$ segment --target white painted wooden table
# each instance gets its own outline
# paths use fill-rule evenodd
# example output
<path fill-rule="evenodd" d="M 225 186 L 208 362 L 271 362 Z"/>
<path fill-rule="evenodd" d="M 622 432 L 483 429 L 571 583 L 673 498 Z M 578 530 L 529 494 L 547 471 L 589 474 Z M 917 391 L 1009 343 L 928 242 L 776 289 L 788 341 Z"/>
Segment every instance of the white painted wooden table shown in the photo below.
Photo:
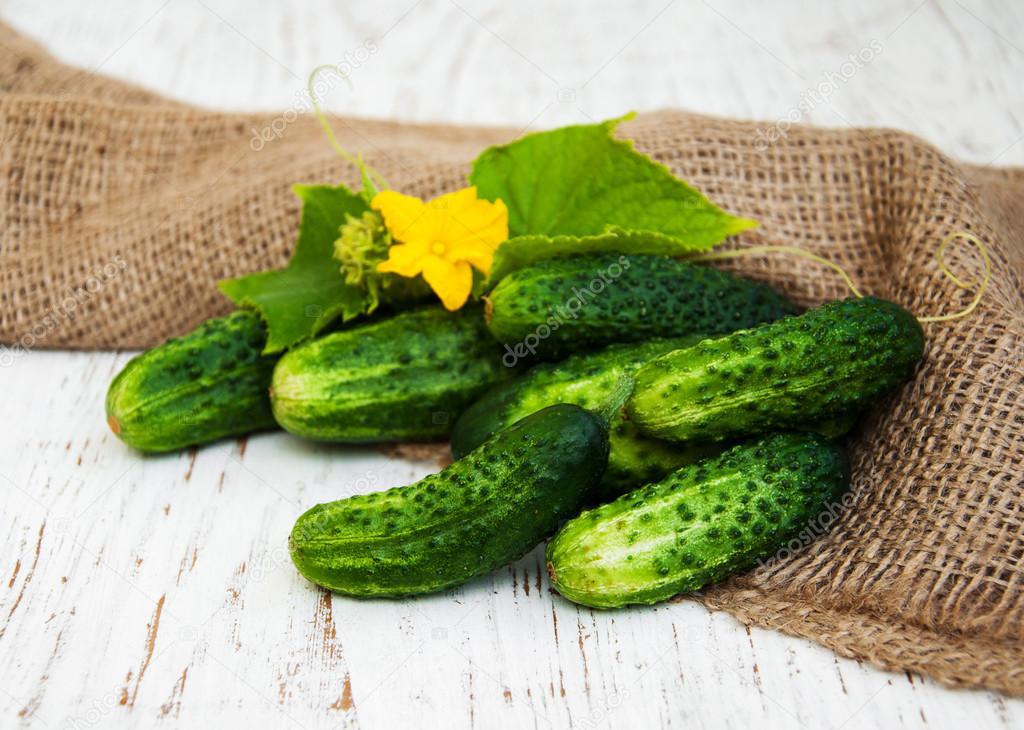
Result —
<path fill-rule="evenodd" d="M 833 655 L 817 645 L 741 625 L 690 603 L 600 614 L 577 608 L 550 593 L 539 554 L 443 595 L 399 602 L 334 599 L 299 578 L 287 558 L 286 537 L 296 515 L 313 503 L 414 480 L 435 466 L 390 459 L 372 449 L 331 448 L 272 433 L 172 456 L 142 458 L 119 443 L 103 424 L 102 399 L 108 382 L 129 354 L 34 352 L 0 369 L 4 405 L 0 428 L 0 727 L 72 727 L 580 727 L 1022 727 L 1024 703 L 986 692 L 948 691 L 918 677 L 889 674 Z M 0 17 L 47 44 L 61 58 L 209 107 L 282 109 L 297 104 L 307 71 L 323 62 L 349 62 L 356 90 L 329 100 L 336 111 L 414 120 L 510 123 L 535 129 L 670 105 L 737 117 L 899 127 L 919 133 L 958 157 L 981 163 L 1024 164 L 1024 7 L 1019 3 L 927 2 L 763 5 L 728 2 L 604 2 L 554 7 L 543 1 L 489 3 L 437 0 L 332 5 L 326 2 L 259 4 L 237 0 L 142 0 L 135 2 L 2 0 Z"/>

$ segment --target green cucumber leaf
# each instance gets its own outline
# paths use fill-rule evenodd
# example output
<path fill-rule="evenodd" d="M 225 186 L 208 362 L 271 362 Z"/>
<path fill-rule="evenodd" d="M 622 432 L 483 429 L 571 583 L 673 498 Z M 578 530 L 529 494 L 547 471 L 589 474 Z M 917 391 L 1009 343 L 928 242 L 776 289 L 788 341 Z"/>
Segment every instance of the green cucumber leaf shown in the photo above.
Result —
<path fill-rule="evenodd" d="M 636 151 L 630 141 L 614 138 L 615 127 L 632 115 L 595 124 L 572 126 L 528 135 L 509 144 L 489 148 L 475 160 L 470 178 L 482 198 L 504 201 L 509 210 L 510 239 L 497 248 L 490 284 L 514 269 L 540 259 L 573 254 L 611 251 L 676 255 L 708 249 L 730 236 L 758 225 L 755 221 L 730 215 L 710 202 L 702 193 L 676 177 L 665 166 Z"/>
<path fill-rule="evenodd" d="M 333 255 L 334 243 L 347 216 L 360 216 L 370 208 L 364 198 L 344 186 L 310 185 L 294 185 L 293 190 L 303 203 L 298 239 L 291 260 L 285 268 L 255 273 L 218 282 L 218 286 L 237 306 L 255 309 L 261 314 L 268 326 L 268 339 L 263 353 L 279 352 L 301 341 L 312 337 L 339 316 L 346 321 L 367 311 L 370 304 L 367 292 L 363 287 L 347 284 Z"/>

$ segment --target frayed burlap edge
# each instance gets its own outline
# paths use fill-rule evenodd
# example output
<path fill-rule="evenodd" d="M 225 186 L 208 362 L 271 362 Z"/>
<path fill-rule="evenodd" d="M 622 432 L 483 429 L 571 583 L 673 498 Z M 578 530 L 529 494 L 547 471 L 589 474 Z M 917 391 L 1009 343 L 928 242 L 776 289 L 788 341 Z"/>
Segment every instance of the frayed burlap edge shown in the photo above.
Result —
<path fill-rule="evenodd" d="M 869 663 L 890 671 L 909 671 L 925 675 L 950 688 L 984 687 L 1017 696 L 1024 695 L 1024 646 L 1010 642 L 991 641 L 979 636 L 957 636 L 887 619 L 879 619 L 865 611 L 847 612 L 831 610 L 806 602 L 783 599 L 767 591 L 735 588 L 725 585 L 698 595 L 676 597 L 673 601 L 694 600 L 711 610 L 724 610 L 745 624 L 775 630 L 824 645 L 841 656 Z"/>

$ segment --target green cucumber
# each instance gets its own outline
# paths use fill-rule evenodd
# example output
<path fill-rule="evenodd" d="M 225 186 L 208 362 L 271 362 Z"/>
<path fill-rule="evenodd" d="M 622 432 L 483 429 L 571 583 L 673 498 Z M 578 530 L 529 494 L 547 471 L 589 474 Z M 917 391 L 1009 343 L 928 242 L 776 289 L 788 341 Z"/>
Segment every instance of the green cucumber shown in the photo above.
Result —
<path fill-rule="evenodd" d="M 486 297 L 486 321 L 491 334 L 504 345 L 507 365 L 535 355 L 550 358 L 615 342 L 630 342 L 700 333 L 713 334 L 725 333 L 780 318 L 796 310 L 768 285 L 734 276 L 726 272 L 665 257 L 637 255 L 600 255 L 550 259 L 516 271 L 503 278 Z"/>
<path fill-rule="evenodd" d="M 307 438 L 352 443 L 396 441 L 426 441 L 446 438 L 460 412 L 484 391 L 512 376 L 512 371 L 501 364 L 500 352 L 488 335 L 478 307 L 467 307 L 453 314 L 440 307 L 427 307 L 337 332 L 299 346 L 283 355 L 274 371 L 271 387 L 271 401 L 276 421 L 287 431 Z"/>
<path fill-rule="evenodd" d="M 812 422 L 804 427 L 792 429 L 815 433 L 833 439 L 840 439 L 849 433 L 859 420 L 860 412 L 855 410 Z"/>
<path fill-rule="evenodd" d="M 717 443 L 699 443 L 685 444 L 675 443 L 649 437 L 639 431 L 634 424 L 623 418 L 621 412 L 609 424 L 610 455 L 608 467 L 597 494 L 597 501 L 610 501 L 639 486 L 659 479 L 679 467 L 720 452 L 725 446 Z"/>
<path fill-rule="evenodd" d="M 261 355 L 266 339 L 266 328 L 258 314 L 241 310 L 224 317 L 208 320 L 183 337 L 172 339 L 131 359 L 110 383 L 105 403 L 108 425 L 121 440 L 142 451 L 157 452 L 173 450 L 275 426 L 267 393 L 277 356 Z"/>
<path fill-rule="evenodd" d="M 588 409 L 608 421 L 611 447 L 608 464 L 598 499 L 609 499 L 629 489 L 657 478 L 707 453 L 707 447 L 688 448 L 642 436 L 630 422 L 622 420 L 621 409 L 632 388 L 632 372 L 655 357 L 699 341 L 702 337 L 696 336 L 653 340 L 644 343 L 611 345 L 600 352 L 576 355 L 560 362 L 537 365 L 522 376 L 490 390 L 463 413 L 456 423 L 451 436 L 452 451 L 456 459 L 477 447 L 493 434 L 509 426 L 529 414 L 556 403 L 572 403 Z"/>
<path fill-rule="evenodd" d="M 677 441 L 721 440 L 769 431 L 797 428 L 811 420 L 824 420 L 864 409 L 873 399 L 893 391 L 910 377 L 923 354 L 924 335 L 915 317 L 894 303 L 870 297 L 831 302 L 803 314 L 713 339 L 659 357 L 635 373 L 635 388 L 626 405 L 627 416 L 648 436 Z"/>
<path fill-rule="evenodd" d="M 460 416 L 451 435 L 452 453 L 457 458 L 475 448 L 493 434 L 533 412 L 557 403 L 573 403 L 594 412 L 609 423 L 610 449 L 608 467 L 596 496 L 599 501 L 606 501 L 645 483 L 657 480 L 677 468 L 721 451 L 725 446 L 715 443 L 675 443 L 646 436 L 630 421 L 623 418 L 622 407 L 633 388 L 632 374 L 640 367 L 663 354 L 693 345 L 703 339 L 699 334 L 686 337 L 657 339 L 642 343 L 613 345 L 594 353 L 579 354 L 558 362 L 537 365 L 521 376 L 490 390 Z M 844 435 L 853 425 L 857 414 L 849 413 L 819 422 L 802 423 L 799 429 L 836 437 Z"/>
<path fill-rule="evenodd" d="M 547 563 L 552 585 L 564 597 L 587 606 L 605 608 L 656 603 L 682 592 L 694 591 L 751 566 L 783 548 L 799 535 L 814 535 L 828 512 L 833 520 L 836 503 L 849 484 L 849 466 L 842 448 L 833 441 L 814 434 L 774 434 L 680 469 L 658 483 L 647 485 L 613 502 L 585 512 L 565 525 L 547 547 Z"/>
<path fill-rule="evenodd" d="M 433 592 L 459 584 L 519 558 L 556 530 L 560 522 L 577 513 L 588 493 L 601 477 L 608 454 L 607 434 L 600 419 L 573 405 L 556 405 L 528 416 L 447 468 L 412 485 L 315 506 L 298 518 L 289 540 L 292 559 L 300 573 L 314 583 L 346 595 L 392 597 Z"/>

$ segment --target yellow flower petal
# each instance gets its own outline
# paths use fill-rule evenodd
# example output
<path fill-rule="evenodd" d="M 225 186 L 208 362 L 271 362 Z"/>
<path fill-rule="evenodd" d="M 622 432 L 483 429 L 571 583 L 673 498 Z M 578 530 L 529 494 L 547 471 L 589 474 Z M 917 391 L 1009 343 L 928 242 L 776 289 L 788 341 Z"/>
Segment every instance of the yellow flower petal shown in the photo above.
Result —
<path fill-rule="evenodd" d="M 452 262 L 436 256 L 430 255 L 423 259 L 423 278 L 438 295 L 447 310 L 452 311 L 459 309 L 467 300 L 472 288 L 472 271 L 469 264 L 462 261 Z"/>
<path fill-rule="evenodd" d="M 422 261 L 426 252 L 422 246 L 410 244 L 394 244 L 388 250 L 389 259 L 377 265 L 377 271 L 383 273 L 394 273 L 409 278 L 416 276 L 422 271 Z"/>
<path fill-rule="evenodd" d="M 493 253 L 486 253 L 477 255 L 467 254 L 462 255 L 459 260 L 466 261 L 486 276 L 489 274 L 493 263 Z"/>
<path fill-rule="evenodd" d="M 468 261 L 484 274 L 489 274 L 494 252 L 500 244 L 508 239 L 508 215 L 507 208 L 501 200 L 491 203 L 485 200 L 475 200 L 460 208 L 452 210 L 446 228 L 446 239 L 448 247 L 454 257 L 460 260 Z"/>
<path fill-rule="evenodd" d="M 371 208 L 380 212 L 393 239 L 401 243 L 427 243 L 435 237 L 437 220 L 436 214 L 417 198 L 388 190 L 377 193 L 371 202 Z"/>
<path fill-rule="evenodd" d="M 478 200 L 476 186 L 471 186 L 451 193 L 444 194 L 430 201 L 427 205 L 437 210 L 454 211 L 472 204 Z"/>
<path fill-rule="evenodd" d="M 395 243 L 389 250 L 389 259 L 378 265 L 377 270 L 410 277 L 421 274 L 449 310 L 457 309 L 466 302 L 472 287 L 472 267 L 486 274 L 491 270 L 494 250 L 508 238 L 508 209 L 502 201 L 489 202 L 478 198 L 475 186 L 437 197 L 426 204 L 416 198 L 391 191 L 378 192 L 370 206 L 380 212 Z"/>
<path fill-rule="evenodd" d="M 492 250 L 508 238 L 508 211 L 501 199 L 494 203 L 484 200 L 477 200 L 472 204 L 451 210 L 448 232 L 448 239 L 453 246 L 469 245 L 475 243 L 484 243 Z"/>

